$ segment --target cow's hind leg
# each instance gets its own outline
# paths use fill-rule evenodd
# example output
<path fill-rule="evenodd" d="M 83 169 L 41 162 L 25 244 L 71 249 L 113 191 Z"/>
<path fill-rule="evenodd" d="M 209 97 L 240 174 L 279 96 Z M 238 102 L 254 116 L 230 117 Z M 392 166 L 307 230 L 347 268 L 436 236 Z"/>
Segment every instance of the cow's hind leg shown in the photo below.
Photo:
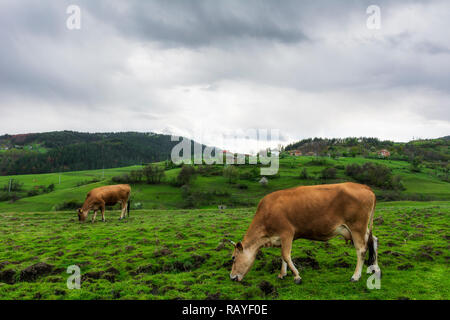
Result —
<path fill-rule="evenodd" d="M 368 234 L 362 233 L 358 231 L 352 230 L 352 239 L 356 250 L 357 258 L 357 262 L 356 266 L 355 271 L 350 281 L 355 282 L 360 280 L 364 263 L 364 260 L 367 248 L 367 242 Z"/>
<path fill-rule="evenodd" d="M 300 284 L 301 282 L 302 281 L 298 271 L 294 265 L 291 259 L 291 252 L 293 237 L 292 235 L 285 235 L 281 237 L 281 243 L 282 249 L 281 247 L 283 261 L 285 261 L 289 267 L 290 269 L 294 274 L 294 280 L 296 284 Z"/>
<path fill-rule="evenodd" d="M 102 216 L 102 220 L 105 221 L 104 219 L 105 211 L 105 205 L 106 204 L 102 203 L 100 208 Z"/>
<path fill-rule="evenodd" d="M 124 218 L 126 210 L 126 202 L 124 201 L 119 202 L 121 203 L 121 214 L 119 220 L 122 220 Z"/>

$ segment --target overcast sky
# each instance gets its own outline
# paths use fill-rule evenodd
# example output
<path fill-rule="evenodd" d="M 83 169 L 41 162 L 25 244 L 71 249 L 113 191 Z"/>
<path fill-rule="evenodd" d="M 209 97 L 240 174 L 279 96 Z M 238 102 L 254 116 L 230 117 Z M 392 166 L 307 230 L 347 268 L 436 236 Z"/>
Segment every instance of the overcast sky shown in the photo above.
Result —
<path fill-rule="evenodd" d="M 94 132 L 111 131 L 134 131 L 172 133 L 197 138 L 203 134 L 203 143 L 228 148 L 230 144 L 222 141 L 222 136 L 250 129 L 280 129 L 280 139 L 284 144 L 308 137 L 332 137 L 367 136 L 398 141 L 409 141 L 414 137 L 429 138 L 450 135 L 450 1 L 287 1 L 256 0 L 152 1 L 64 1 L 0 0 L 0 134 L 69 130 Z M 78 5 L 81 10 L 81 30 L 69 30 L 65 24 L 70 15 L 65 12 L 70 4 Z M 365 10 L 373 3 L 381 8 L 381 29 L 368 29 L 366 22 L 369 16 Z"/>

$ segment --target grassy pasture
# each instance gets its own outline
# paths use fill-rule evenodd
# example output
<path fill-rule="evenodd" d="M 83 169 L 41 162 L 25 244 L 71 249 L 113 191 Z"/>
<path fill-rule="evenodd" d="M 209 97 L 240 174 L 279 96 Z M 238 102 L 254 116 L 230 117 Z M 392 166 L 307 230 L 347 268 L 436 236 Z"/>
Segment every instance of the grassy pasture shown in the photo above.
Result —
<path fill-rule="evenodd" d="M 255 206 L 264 195 L 273 191 L 301 185 L 341 182 L 349 180 L 343 168 L 352 163 L 362 164 L 369 161 L 386 165 L 392 170 L 393 174 L 400 176 L 406 189 L 403 194 L 417 194 L 432 197 L 436 200 L 450 200 L 450 190 L 449 183 L 438 179 L 433 171 L 424 167 L 421 172 L 411 172 L 409 162 L 380 159 L 348 158 L 342 157 L 338 159 L 320 158 L 326 161 L 326 165 L 311 164 L 312 157 L 287 157 L 280 159 L 279 177 L 269 181 L 269 185 L 265 187 L 259 186 L 258 179 L 248 180 L 239 180 L 234 184 L 228 183 L 226 178 L 221 175 L 215 176 L 197 176 L 190 186 L 191 191 L 204 194 L 214 192 L 225 195 L 209 194 L 210 199 L 199 204 L 197 208 L 217 208 L 217 204 L 224 204 L 235 207 L 248 207 Z M 37 212 L 54 210 L 56 205 L 69 200 L 84 201 L 85 196 L 89 190 L 95 187 L 111 183 L 111 178 L 142 167 L 136 166 L 122 168 L 61 173 L 61 184 L 59 173 L 11 176 L 0 176 L 0 187 L 7 185 L 11 178 L 23 183 L 23 189 L 28 190 L 40 185 L 46 186 L 53 183 L 55 187 L 54 192 L 29 197 L 25 197 L 13 203 L 6 201 L 0 202 L 0 212 Z M 164 172 L 166 176 L 161 185 L 150 185 L 143 183 L 132 185 L 133 203 L 140 203 L 142 209 L 182 209 L 184 205 L 181 188 L 172 186 L 168 182 L 176 177 L 181 169 L 175 168 Z M 320 173 L 325 167 L 338 166 L 336 179 L 326 181 L 320 180 Z M 303 181 L 299 176 L 304 167 L 313 178 Z M 251 170 L 248 166 L 237 166 L 240 173 Z M 238 188 L 243 184 L 248 188 L 244 190 Z M 382 192 L 374 188 L 376 193 Z M 99 182 L 91 183 L 95 179 Z"/>
<path fill-rule="evenodd" d="M 450 202 L 401 202 L 377 203 L 374 234 L 379 237 L 379 260 L 383 275 L 380 289 L 369 290 L 366 285 L 367 274 L 357 284 L 349 281 L 356 263 L 355 249 L 339 238 L 326 242 L 294 241 L 292 256 L 303 278 L 303 285 L 294 284 L 291 272 L 285 280 L 277 280 L 281 264 L 279 248 L 263 248 L 251 270 L 242 283 L 230 282 L 229 277 L 231 248 L 221 241 L 226 239 L 240 240 L 254 215 L 254 208 L 230 209 L 220 212 L 216 209 L 176 210 L 133 210 L 129 219 L 118 221 L 119 211 L 106 212 L 107 223 L 78 223 L 75 214 L 71 212 L 0 212 L 0 299 L 257 299 L 449 299 L 449 224 Z M 71 265 L 80 265 L 82 277 L 81 290 L 69 290 L 66 286 L 67 275 L 66 268 Z"/>

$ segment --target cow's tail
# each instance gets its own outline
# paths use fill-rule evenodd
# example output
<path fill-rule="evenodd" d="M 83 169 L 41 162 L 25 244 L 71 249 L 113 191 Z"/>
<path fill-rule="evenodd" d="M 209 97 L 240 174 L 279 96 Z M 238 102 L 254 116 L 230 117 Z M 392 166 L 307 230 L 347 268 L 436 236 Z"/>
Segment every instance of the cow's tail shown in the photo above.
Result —
<path fill-rule="evenodd" d="M 127 214 L 129 218 L 130 207 L 131 205 L 131 199 L 128 199 L 127 206 Z"/>
<path fill-rule="evenodd" d="M 376 260 L 376 244 L 373 238 L 372 231 L 372 229 L 369 234 L 368 243 L 367 241 L 368 249 L 368 256 L 367 265 L 370 266 L 374 264 Z"/>
<path fill-rule="evenodd" d="M 373 221 L 376 203 L 376 198 L 375 198 L 369 222 L 370 226 L 369 227 L 369 234 L 367 242 L 368 252 L 368 258 L 367 262 L 368 266 L 369 266 L 373 265 L 376 261 L 377 249 L 377 241 L 374 239 L 372 231 L 373 227 Z"/>

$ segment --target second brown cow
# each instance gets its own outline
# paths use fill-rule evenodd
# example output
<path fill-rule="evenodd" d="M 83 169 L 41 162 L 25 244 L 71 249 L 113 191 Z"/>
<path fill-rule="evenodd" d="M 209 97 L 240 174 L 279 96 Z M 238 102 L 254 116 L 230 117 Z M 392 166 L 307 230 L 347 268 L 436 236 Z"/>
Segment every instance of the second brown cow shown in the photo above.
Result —
<path fill-rule="evenodd" d="M 91 222 L 95 222 L 97 211 L 101 211 L 102 217 L 102 221 L 105 221 L 105 207 L 114 205 L 120 202 L 121 206 L 121 214 L 119 219 L 123 219 L 127 211 L 129 217 L 131 187 L 127 184 L 121 184 L 119 185 L 112 185 L 100 187 L 93 189 L 87 194 L 86 199 L 82 207 L 83 208 L 78 209 L 78 213 L 79 221 L 85 221 L 90 211 L 93 210 L 94 214 Z"/>

